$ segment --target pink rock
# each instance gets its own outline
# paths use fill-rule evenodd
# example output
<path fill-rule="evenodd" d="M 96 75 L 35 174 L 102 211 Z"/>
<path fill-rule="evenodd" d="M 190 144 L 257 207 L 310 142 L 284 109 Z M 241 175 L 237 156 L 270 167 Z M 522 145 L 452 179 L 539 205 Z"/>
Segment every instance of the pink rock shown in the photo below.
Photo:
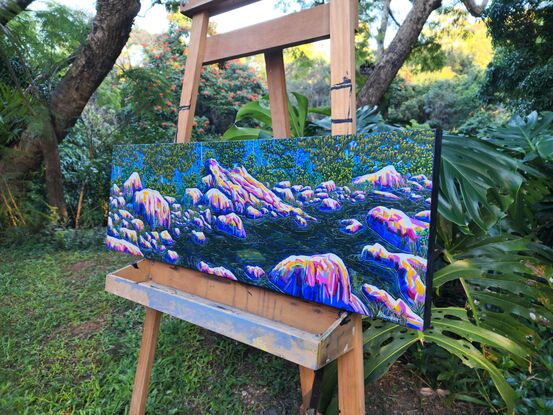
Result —
<path fill-rule="evenodd" d="M 400 198 L 400 197 L 392 193 L 384 191 L 375 190 L 374 189 L 373 194 L 386 198 L 395 200 L 399 200 Z"/>
<path fill-rule="evenodd" d="M 246 238 L 246 233 L 241 218 L 234 213 L 231 213 L 226 215 L 221 215 L 217 217 L 216 228 L 231 235 L 235 236 L 239 238 Z"/>
<path fill-rule="evenodd" d="M 252 206 L 248 206 L 248 207 L 246 210 L 246 215 L 247 217 L 252 219 L 259 218 L 263 216 L 262 212 Z"/>
<path fill-rule="evenodd" d="M 177 252 L 171 250 L 167 250 L 166 254 L 164 256 L 164 260 L 169 263 L 175 264 L 179 259 L 179 256 Z"/>
<path fill-rule="evenodd" d="M 340 204 L 335 200 L 331 198 L 326 198 L 324 199 L 323 199 L 320 206 L 319 205 L 319 210 L 326 211 L 336 211 L 340 209 Z"/>
<path fill-rule="evenodd" d="M 386 240 L 401 249 L 408 249 L 414 252 L 420 249 L 420 241 L 421 235 L 427 232 L 429 224 L 413 218 L 409 218 L 405 213 L 399 210 L 382 206 L 377 206 L 369 211 L 366 219 L 368 224 Z"/>
<path fill-rule="evenodd" d="M 346 233 L 350 234 L 354 234 L 358 232 L 362 227 L 362 225 L 358 220 L 354 219 L 345 219 L 340 222 L 343 227 L 341 230 Z"/>
<path fill-rule="evenodd" d="M 199 189 L 195 188 L 186 188 L 185 190 L 185 194 L 183 198 L 183 204 L 186 206 L 195 206 L 201 201 L 203 194 Z"/>
<path fill-rule="evenodd" d="M 256 206 L 259 204 L 271 211 L 277 212 L 279 216 L 285 217 L 293 214 L 302 216 L 306 214 L 300 208 L 292 206 L 284 202 L 272 191 L 249 174 L 244 167 L 235 167 L 230 171 L 224 168 L 214 159 L 209 159 L 206 163 L 205 168 L 209 172 L 213 186 L 217 188 L 232 200 L 233 204 L 237 203 L 241 206 Z"/>
<path fill-rule="evenodd" d="M 233 208 L 232 204 L 228 197 L 218 189 L 213 188 L 208 190 L 205 194 L 204 198 L 206 203 L 212 208 L 214 212 L 223 214 L 232 212 Z"/>
<path fill-rule="evenodd" d="M 159 226 L 165 228 L 170 228 L 170 208 L 168 203 L 159 192 L 151 189 L 145 189 L 134 193 L 134 205 L 135 213 L 140 214 L 148 223 L 151 229 Z"/>
<path fill-rule="evenodd" d="M 420 274 L 426 274 L 427 266 L 427 262 L 424 258 L 414 255 L 402 253 L 392 253 L 386 250 L 382 245 L 376 243 L 373 245 L 367 245 L 362 249 L 361 258 L 367 260 L 373 260 L 390 267 L 396 270 L 399 278 L 398 282 L 401 290 L 405 295 L 415 303 L 424 303 L 426 291 L 426 287 Z"/>
<path fill-rule="evenodd" d="M 354 184 L 370 183 L 376 186 L 380 189 L 391 188 L 395 188 L 400 187 L 403 182 L 402 176 L 396 171 L 395 166 L 389 165 L 381 169 L 376 172 L 357 177 L 352 180 Z"/>
<path fill-rule="evenodd" d="M 259 279 L 260 278 L 265 275 L 265 272 L 261 267 L 257 266 L 249 266 L 249 265 L 245 267 L 245 273 L 247 277 L 253 280 Z"/>
<path fill-rule="evenodd" d="M 387 309 L 393 313 L 398 318 L 405 318 L 408 327 L 419 330 L 423 330 L 423 319 L 412 311 L 410 307 L 401 299 L 395 299 L 384 290 L 369 284 L 364 284 L 362 288 L 363 293 L 370 299 L 380 302 L 385 305 Z"/>
<path fill-rule="evenodd" d="M 332 180 L 324 182 L 323 182 L 317 187 L 319 187 L 327 191 L 327 192 L 331 192 L 335 190 L 336 190 L 336 185 L 334 181 Z"/>
<path fill-rule="evenodd" d="M 347 268 L 341 259 L 335 254 L 329 253 L 310 256 L 298 255 L 292 255 L 282 261 L 274 267 L 269 276 L 272 282 L 288 294 L 308 299 L 363 314 L 370 315 L 367 309 L 360 300 L 351 291 L 351 284 Z"/>
<path fill-rule="evenodd" d="M 132 255 L 138 256 L 142 257 L 143 255 L 139 247 L 125 240 L 120 239 L 108 236 L 106 238 L 106 244 L 107 248 L 121 252 L 128 253 Z"/>
<path fill-rule="evenodd" d="M 126 198 L 131 199 L 136 191 L 142 190 L 143 188 L 139 174 L 137 172 L 133 172 L 124 184 L 123 187 L 123 194 Z"/>
<path fill-rule="evenodd" d="M 237 280 L 237 279 L 233 273 L 229 270 L 221 266 L 219 267 L 211 267 L 206 263 L 202 261 L 201 261 L 199 265 L 199 271 L 213 275 L 233 280 Z"/>

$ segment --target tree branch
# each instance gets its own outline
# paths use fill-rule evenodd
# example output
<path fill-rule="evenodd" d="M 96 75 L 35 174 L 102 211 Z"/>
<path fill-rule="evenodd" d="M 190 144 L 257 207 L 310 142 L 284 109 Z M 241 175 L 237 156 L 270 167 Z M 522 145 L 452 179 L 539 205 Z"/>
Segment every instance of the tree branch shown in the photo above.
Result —
<path fill-rule="evenodd" d="M 34 0 L 0 0 L 0 25 L 5 25 L 18 14 L 22 11 L 26 9 Z"/>
<path fill-rule="evenodd" d="M 415 45 L 424 25 L 431 13 L 441 5 L 441 0 L 415 0 L 412 7 L 403 23 L 398 30 L 394 38 L 388 47 L 383 53 L 381 58 L 370 74 L 367 81 L 358 95 L 358 100 L 360 105 L 377 105 L 406 59 Z"/>
<path fill-rule="evenodd" d="M 488 1 L 489 0 L 482 0 L 481 4 L 479 5 L 473 0 L 462 0 L 462 1 L 466 8 L 472 16 L 477 17 L 481 17 L 486 8 Z"/>
<path fill-rule="evenodd" d="M 59 142 L 63 140 L 69 128 L 73 127 L 88 101 L 97 88 L 113 67 L 129 37 L 133 22 L 140 9 L 140 0 L 97 0 L 97 12 L 92 29 L 78 55 L 66 74 L 53 92 L 50 102 L 50 108 L 54 122 L 54 129 Z"/>

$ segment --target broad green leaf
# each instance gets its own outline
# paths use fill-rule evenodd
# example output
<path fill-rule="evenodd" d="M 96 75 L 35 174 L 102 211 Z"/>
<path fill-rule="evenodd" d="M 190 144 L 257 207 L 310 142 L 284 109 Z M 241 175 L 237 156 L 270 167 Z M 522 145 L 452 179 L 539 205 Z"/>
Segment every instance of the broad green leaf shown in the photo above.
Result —
<path fill-rule="evenodd" d="M 258 139 L 261 133 L 261 129 L 253 128 L 240 127 L 233 125 L 223 134 L 222 139 L 225 140 L 235 140 L 254 139 Z"/>
<path fill-rule="evenodd" d="M 445 135 L 443 141 L 442 161 L 440 176 L 440 202 L 438 206 L 440 214 L 450 221 L 458 225 L 461 230 L 467 234 L 471 233 L 470 225 L 474 224 L 483 231 L 489 230 L 500 218 L 504 217 L 505 211 L 514 201 L 523 180 L 522 176 L 518 173 L 516 161 L 496 150 L 491 146 L 479 140 L 463 137 L 456 137 Z"/>
<path fill-rule="evenodd" d="M 255 102 L 250 102 L 242 106 L 238 111 L 236 118 L 236 122 L 247 118 L 251 118 L 257 120 L 261 122 L 267 127 L 272 127 L 272 121 L 271 114 L 269 109 L 261 105 L 259 101 L 253 101 Z"/>

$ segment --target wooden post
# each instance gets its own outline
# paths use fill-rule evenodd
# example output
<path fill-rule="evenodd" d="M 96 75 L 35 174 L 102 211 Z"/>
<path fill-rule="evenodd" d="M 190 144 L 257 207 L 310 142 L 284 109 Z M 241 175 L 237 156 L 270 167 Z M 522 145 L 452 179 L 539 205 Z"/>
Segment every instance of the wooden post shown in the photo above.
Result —
<path fill-rule="evenodd" d="M 357 0 L 330 0 L 330 32 L 331 54 L 331 107 L 332 135 L 353 134 L 356 130 L 355 70 L 355 53 L 354 34 L 357 17 Z"/>
<path fill-rule="evenodd" d="M 190 141 L 195 110 L 198 93 L 198 89 L 206 42 L 209 17 L 208 11 L 204 11 L 193 16 L 189 45 L 182 86 L 177 125 L 177 143 L 182 143 Z"/>
<path fill-rule="evenodd" d="M 136 372 L 134 382 L 129 415 L 143 415 L 145 412 L 149 382 L 155 351 L 158 332 L 162 313 L 152 308 L 146 307 L 146 312 L 143 333 Z"/>
<path fill-rule="evenodd" d="M 288 108 L 288 100 L 285 77 L 285 73 L 282 50 L 277 50 L 264 53 L 265 58 L 267 78 L 272 124 L 273 138 L 283 138 L 290 137 L 290 124 Z"/>
<path fill-rule="evenodd" d="M 343 355 L 338 358 L 338 399 L 340 415 L 365 415 L 364 381 L 363 348 L 362 315 L 352 314 L 353 326 L 353 343 L 349 352 Z"/>
<path fill-rule="evenodd" d="M 315 371 L 300 365 L 299 368 L 300 376 L 300 380 L 302 395 L 302 404 L 301 411 L 302 415 L 304 414 L 309 407 L 312 389 L 315 376 Z"/>

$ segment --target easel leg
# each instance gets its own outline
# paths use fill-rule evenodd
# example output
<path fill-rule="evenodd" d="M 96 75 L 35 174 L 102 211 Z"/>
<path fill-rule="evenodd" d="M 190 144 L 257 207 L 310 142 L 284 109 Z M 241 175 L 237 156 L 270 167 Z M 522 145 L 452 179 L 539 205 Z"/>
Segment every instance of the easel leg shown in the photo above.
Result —
<path fill-rule="evenodd" d="M 134 382 L 129 415 L 143 415 L 145 412 L 150 377 L 155 351 L 158 332 L 162 313 L 156 310 L 146 307 L 146 312 L 145 316 L 143 333 L 136 372 Z"/>
<path fill-rule="evenodd" d="M 300 365 L 299 367 L 301 388 L 302 396 L 302 404 L 300 412 L 303 415 L 309 407 L 311 396 L 312 388 L 314 380 L 315 374 L 314 370 L 305 367 Z"/>
<path fill-rule="evenodd" d="M 356 314 L 351 317 L 353 320 L 355 332 L 353 338 L 354 343 L 351 350 L 347 353 L 338 358 L 338 398 L 340 415 L 365 415 L 364 381 L 363 358 L 363 346 L 362 319 L 361 315 Z"/>

